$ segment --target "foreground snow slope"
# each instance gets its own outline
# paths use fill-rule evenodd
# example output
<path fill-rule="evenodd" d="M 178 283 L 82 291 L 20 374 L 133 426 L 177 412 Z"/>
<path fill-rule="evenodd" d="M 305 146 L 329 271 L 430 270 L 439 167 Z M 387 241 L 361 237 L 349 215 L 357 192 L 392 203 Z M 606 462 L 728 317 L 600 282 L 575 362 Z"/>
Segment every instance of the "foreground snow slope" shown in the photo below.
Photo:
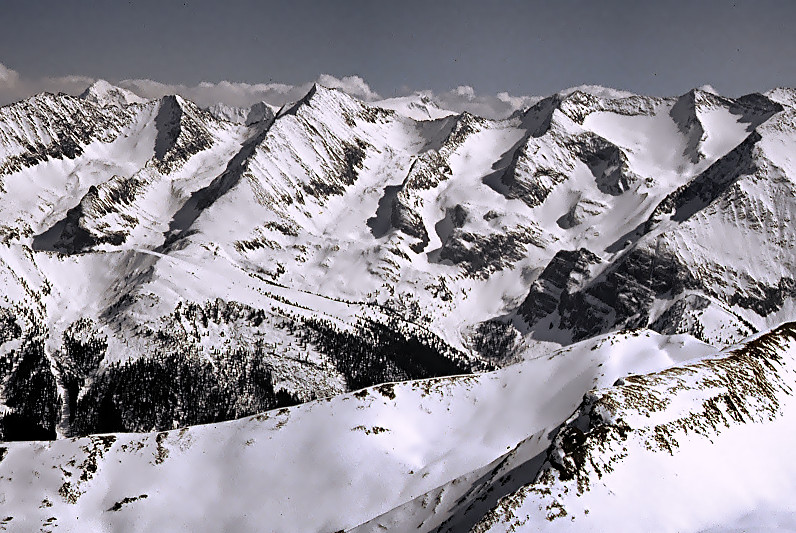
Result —
<path fill-rule="evenodd" d="M 711 353 L 715 350 L 686 336 L 663 336 L 647 331 L 591 339 L 548 356 L 486 374 L 385 385 L 231 422 L 159 433 L 103 435 L 44 443 L 10 443 L 3 445 L 0 466 L 0 515 L 9 517 L 4 525 L 13 531 L 57 525 L 59 531 L 111 530 L 140 531 L 187 530 L 196 531 L 334 531 L 354 527 L 500 458 L 529 435 L 543 433 L 539 446 L 548 446 L 547 434 L 576 407 L 585 390 L 608 385 L 629 373 L 659 370 L 685 359 Z"/>
<path fill-rule="evenodd" d="M 796 494 L 796 471 L 791 460 L 791 437 L 796 429 L 796 402 L 793 395 L 796 372 L 796 323 L 787 323 L 717 357 L 621 380 L 612 387 L 598 388 L 586 394 L 580 406 L 557 432 L 553 443 L 538 460 L 533 473 L 496 498 L 487 493 L 511 481 L 519 458 L 512 458 L 513 465 L 501 464 L 473 487 L 441 530 L 461 531 L 463 523 L 477 532 L 540 531 L 686 531 L 717 530 L 745 523 L 756 531 L 772 530 L 777 524 L 794 526 L 793 499 Z M 773 512 L 766 518 L 760 513 L 766 509 Z"/>

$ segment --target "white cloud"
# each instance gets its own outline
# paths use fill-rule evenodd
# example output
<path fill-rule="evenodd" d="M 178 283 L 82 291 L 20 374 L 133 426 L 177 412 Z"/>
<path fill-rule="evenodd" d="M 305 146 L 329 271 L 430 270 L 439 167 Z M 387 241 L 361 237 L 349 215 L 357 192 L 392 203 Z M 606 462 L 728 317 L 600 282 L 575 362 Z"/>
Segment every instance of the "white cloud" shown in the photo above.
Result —
<path fill-rule="evenodd" d="M 466 111 L 476 115 L 488 118 L 505 118 L 515 111 L 529 107 L 541 98 L 534 96 L 513 96 L 506 92 L 501 92 L 496 95 L 488 94 L 478 94 L 471 86 L 460 86 L 452 90 L 436 94 L 429 91 L 422 91 L 418 93 L 429 97 L 442 108 L 457 112 L 462 112 Z"/>
<path fill-rule="evenodd" d="M 495 95 L 477 93 L 473 87 L 464 85 L 445 92 L 436 93 L 430 90 L 411 91 L 405 87 L 399 93 L 401 98 L 413 95 L 431 100 L 440 108 L 458 113 L 466 112 L 487 118 L 498 119 L 505 118 L 518 110 L 524 110 L 538 102 L 542 98 L 537 96 L 513 96 L 506 92 L 502 92 Z"/>
<path fill-rule="evenodd" d="M 71 94 L 79 94 L 95 81 L 94 78 L 76 75 L 57 77 L 48 77 L 37 79 L 29 79 L 22 76 L 16 71 L 0 63 L 0 106 L 43 92 L 63 92 Z"/>
<path fill-rule="evenodd" d="M 44 78 L 38 82 L 35 92 L 47 91 L 55 93 L 62 92 L 70 94 L 80 94 L 97 79 L 89 77 L 76 75 L 69 75 L 71 76 L 53 77 Z"/>
<path fill-rule="evenodd" d="M 513 96 L 506 92 L 501 92 L 496 95 L 497 99 L 502 102 L 515 109 L 524 109 L 530 107 L 539 101 L 541 97 L 535 96 Z"/>
<path fill-rule="evenodd" d="M 373 101 L 381 98 L 376 92 L 372 90 L 366 82 L 360 76 L 346 76 L 341 79 L 339 79 L 327 74 L 322 74 L 317 80 L 319 84 L 327 87 L 340 89 L 351 95 L 366 101 Z"/>
<path fill-rule="evenodd" d="M 473 87 L 465 85 L 461 85 L 454 89 L 451 93 L 456 95 L 467 100 L 471 101 L 475 99 L 475 92 Z"/>
<path fill-rule="evenodd" d="M 298 85 L 291 85 L 280 83 L 263 83 L 255 84 L 225 81 L 215 82 L 204 82 L 191 86 L 180 84 L 166 84 L 148 79 L 131 79 L 118 82 L 119 86 L 126 88 L 145 98 L 158 98 L 167 94 L 178 94 L 204 107 L 220 102 L 230 105 L 245 107 L 261 101 L 278 106 L 301 99 L 309 90 L 313 82 Z M 365 101 L 378 100 L 379 96 L 360 76 L 347 76 L 339 78 L 323 73 L 316 81 L 326 87 L 337 88 Z"/>
<path fill-rule="evenodd" d="M 260 101 L 279 106 L 298 100 L 304 96 L 311 87 L 312 82 L 296 85 L 277 83 L 251 83 L 226 81 L 214 82 L 202 82 L 195 85 L 168 84 L 149 79 L 128 79 L 115 83 L 145 98 L 159 98 L 167 94 L 178 94 L 205 107 L 219 102 L 234 106 L 246 107 Z M 449 91 L 437 93 L 427 90 L 413 93 L 430 98 L 442 108 L 457 112 L 467 111 L 476 115 L 492 118 L 506 117 L 514 111 L 532 105 L 538 98 L 526 96 L 512 96 L 505 92 L 494 95 L 477 93 L 472 86 L 462 85 Z M 0 105 L 9 103 L 43 91 L 54 92 L 64 92 L 75 95 L 79 94 L 96 79 L 78 75 L 29 79 L 0 63 Z M 351 75 L 340 78 L 327 74 L 321 74 L 316 81 L 323 86 L 339 89 L 366 102 L 372 102 L 382 99 L 361 76 Z M 402 87 L 402 94 L 412 94 L 411 90 Z"/>
<path fill-rule="evenodd" d="M 12 87 L 16 85 L 19 80 L 19 74 L 15 71 L 11 69 L 0 63 L 0 87 Z"/>
<path fill-rule="evenodd" d="M 310 83 L 299 86 L 278 83 L 258 84 L 224 81 L 214 83 L 210 82 L 204 82 L 191 86 L 180 84 L 166 84 L 148 79 L 133 79 L 120 81 L 118 85 L 146 98 L 158 98 L 167 94 L 178 94 L 203 106 L 207 106 L 221 102 L 229 105 L 245 107 L 260 101 L 265 101 L 273 105 L 282 105 L 288 102 L 300 99 L 310 89 Z"/>

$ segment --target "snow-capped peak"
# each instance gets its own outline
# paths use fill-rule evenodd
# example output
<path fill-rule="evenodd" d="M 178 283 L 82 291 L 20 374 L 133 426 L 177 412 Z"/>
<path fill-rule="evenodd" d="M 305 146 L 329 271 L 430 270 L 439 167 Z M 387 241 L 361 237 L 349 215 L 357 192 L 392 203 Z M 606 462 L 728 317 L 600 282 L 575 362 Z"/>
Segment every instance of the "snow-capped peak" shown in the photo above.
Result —
<path fill-rule="evenodd" d="M 421 93 L 416 93 L 412 95 L 390 98 L 375 102 L 371 104 L 377 107 L 394 111 L 398 114 L 416 120 L 434 120 L 457 114 L 456 112 L 442 108 L 433 100 L 428 96 Z"/>
<path fill-rule="evenodd" d="M 216 118 L 230 122 L 237 123 L 244 123 L 248 114 L 248 109 L 244 107 L 231 106 L 224 103 L 216 103 L 206 108 L 207 111 Z"/>
<path fill-rule="evenodd" d="M 705 84 L 701 86 L 696 89 L 703 92 L 714 94 L 712 95 L 720 96 L 720 93 L 712 86 L 708 84 Z"/>
<path fill-rule="evenodd" d="M 764 96 L 777 103 L 791 107 L 796 106 L 796 88 L 778 87 L 764 93 Z"/>
<path fill-rule="evenodd" d="M 230 122 L 247 125 L 255 124 L 259 122 L 273 120 L 275 113 L 278 109 L 265 102 L 258 102 L 249 107 L 242 107 L 232 106 L 222 103 L 217 103 L 206 108 L 207 111 L 216 118 Z"/>
<path fill-rule="evenodd" d="M 276 119 L 284 115 L 294 114 L 302 104 L 307 104 L 315 94 L 320 86 L 316 83 L 313 84 L 306 94 L 300 99 L 296 101 L 287 103 L 282 106 L 276 114 Z"/>
<path fill-rule="evenodd" d="M 313 107 L 326 112 L 333 108 L 364 109 L 365 105 L 362 101 L 337 88 L 333 88 L 327 87 L 318 83 L 314 83 L 303 97 L 294 102 L 283 105 L 276 114 L 276 119 L 286 115 L 295 115 L 305 106 Z"/>
<path fill-rule="evenodd" d="M 585 84 L 568 88 L 558 93 L 562 98 L 577 92 L 588 94 L 595 97 L 609 100 L 625 98 L 636 96 L 635 94 L 627 91 L 596 85 Z"/>
<path fill-rule="evenodd" d="M 111 84 L 103 79 L 99 79 L 87 88 L 79 97 L 84 100 L 89 101 L 104 107 L 109 105 L 120 107 L 135 103 L 144 103 L 146 100 L 126 89 Z"/>

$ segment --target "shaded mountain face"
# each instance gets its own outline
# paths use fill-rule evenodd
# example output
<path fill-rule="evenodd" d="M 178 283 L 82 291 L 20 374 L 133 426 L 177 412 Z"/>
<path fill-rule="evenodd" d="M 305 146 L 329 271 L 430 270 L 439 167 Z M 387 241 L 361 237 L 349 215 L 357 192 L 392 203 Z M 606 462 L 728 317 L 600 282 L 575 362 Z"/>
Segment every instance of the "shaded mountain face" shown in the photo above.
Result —
<path fill-rule="evenodd" d="M 100 81 L 79 97 L 43 94 L 0 109 L 0 279 L 3 285 L 0 384 L 3 440 L 81 435 L 103 431 L 147 431 L 224 420 L 385 382 L 470 373 L 536 357 L 571 343 L 618 331 L 645 327 L 665 335 L 688 334 L 720 348 L 792 317 L 796 282 L 793 277 L 795 145 L 793 94 L 787 89 L 729 99 L 698 88 L 680 97 L 654 98 L 585 87 L 546 98 L 503 121 L 446 112 L 419 97 L 368 105 L 338 91 L 315 85 L 303 99 L 277 110 L 262 103 L 243 109 L 215 106 L 205 110 L 176 95 L 148 101 Z"/>

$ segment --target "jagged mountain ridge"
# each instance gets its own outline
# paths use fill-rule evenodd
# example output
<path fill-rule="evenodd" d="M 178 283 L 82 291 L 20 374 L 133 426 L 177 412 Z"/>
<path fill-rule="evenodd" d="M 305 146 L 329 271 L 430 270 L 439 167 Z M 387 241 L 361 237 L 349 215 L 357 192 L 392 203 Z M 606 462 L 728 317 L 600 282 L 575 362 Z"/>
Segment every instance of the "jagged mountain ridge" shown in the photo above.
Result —
<path fill-rule="evenodd" d="M 767 470 L 776 470 L 790 425 L 793 325 L 788 324 L 723 351 L 719 349 L 793 318 L 793 91 L 784 89 L 732 99 L 701 88 L 676 98 L 655 98 L 584 87 L 551 96 L 503 121 L 465 114 L 416 121 L 420 107 L 384 109 L 321 86 L 275 112 L 263 104 L 248 110 L 202 109 L 177 95 L 140 103 L 100 83 L 80 98 L 44 94 L 1 109 L 0 276 L 5 289 L 0 307 L 1 441 L 104 435 L 0 446 L 2 527 L 163 529 L 164 524 L 197 529 L 351 530 L 474 531 L 642 528 L 656 515 L 664 530 L 693 531 L 734 522 L 760 505 L 781 512 L 792 498 L 792 483 L 745 470 L 719 491 L 726 507 L 699 496 L 727 469 L 723 457 L 742 458 L 758 431 L 769 437 Z M 638 504 L 637 472 L 663 476 L 667 498 Z M 208 520 L 207 507 L 223 493 L 237 496 Z M 259 487 L 267 480 L 270 498 L 264 505 Z M 607 512 L 618 505 L 628 511 L 619 518 Z"/>
<path fill-rule="evenodd" d="M 554 95 L 505 120 L 488 120 L 465 113 L 424 121 L 359 101 L 339 91 L 315 86 L 304 98 L 275 112 L 261 103 L 245 113 L 218 108 L 205 111 L 176 95 L 143 103 L 100 83 L 79 98 L 44 94 L 2 109 L 2 200 L 4 307 L 19 316 L 8 323 L 20 331 L 2 347 L 9 369 L 4 379 L 7 398 L 20 380 L 44 378 L 56 405 L 25 416 L 33 426 L 65 434 L 92 429 L 80 421 L 90 400 L 107 399 L 109 410 L 124 411 L 124 400 L 107 375 L 144 370 L 124 367 L 127 362 L 158 353 L 160 369 L 170 368 L 178 351 L 196 358 L 189 372 L 207 372 L 202 365 L 248 350 L 265 363 L 272 383 L 257 390 L 284 389 L 296 402 L 378 382 L 470 371 L 538 355 L 563 344 L 620 329 L 648 326 L 666 334 L 687 333 L 723 346 L 792 316 L 791 202 L 770 192 L 792 193 L 789 143 L 794 127 L 786 90 L 731 99 L 698 88 L 679 98 L 656 98 L 583 88 Z M 115 430 L 163 429 L 195 420 L 174 410 L 174 418 L 153 423 L 125 413 Z M 68 340 L 76 330 L 88 332 L 92 364 L 75 374 Z M 257 403 L 251 390 L 218 413 L 243 413 Z M 733 251 L 715 245 L 718 236 L 748 244 Z M 238 384 L 238 369 L 211 378 Z M 352 357 L 340 347 L 359 342 L 362 350 Z M 8 412 L 26 412 L 18 399 Z M 249 365 L 251 355 L 240 355 L 237 365 Z"/>

